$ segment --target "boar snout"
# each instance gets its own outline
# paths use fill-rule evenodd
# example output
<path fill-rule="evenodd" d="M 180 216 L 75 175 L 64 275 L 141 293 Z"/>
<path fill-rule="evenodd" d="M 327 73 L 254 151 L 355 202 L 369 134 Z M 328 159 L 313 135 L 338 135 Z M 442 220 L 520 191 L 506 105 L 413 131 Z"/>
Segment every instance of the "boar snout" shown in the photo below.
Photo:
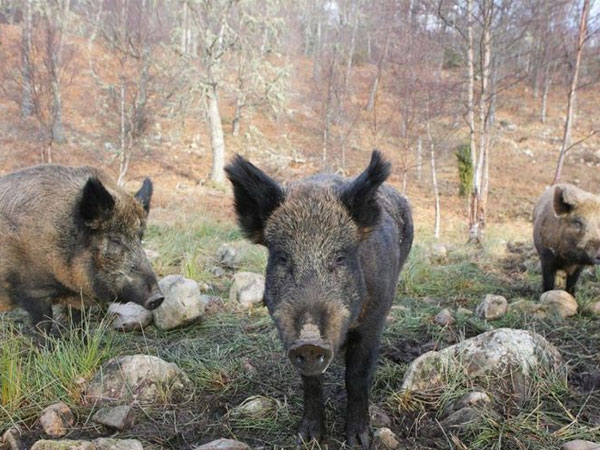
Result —
<path fill-rule="evenodd" d="M 164 297 L 161 291 L 160 290 L 156 290 L 151 293 L 151 294 L 145 302 L 143 306 L 147 309 L 149 310 L 153 310 L 159 307 L 162 303 L 164 299 Z"/>
<path fill-rule="evenodd" d="M 313 341 L 297 341 L 291 346 L 288 352 L 288 356 L 293 365 L 299 370 L 302 375 L 311 376 L 317 375 L 322 373 L 327 369 L 333 358 L 333 352 L 330 346 L 326 343 L 320 340 Z"/>

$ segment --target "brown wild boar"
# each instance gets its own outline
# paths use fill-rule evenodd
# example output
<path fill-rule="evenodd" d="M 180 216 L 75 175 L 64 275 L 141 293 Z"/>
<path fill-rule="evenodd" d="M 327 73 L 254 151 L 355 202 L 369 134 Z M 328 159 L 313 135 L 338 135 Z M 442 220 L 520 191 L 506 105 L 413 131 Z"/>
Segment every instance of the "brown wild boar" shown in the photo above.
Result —
<path fill-rule="evenodd" d="M 573 295 L 577 281 L 584 266 L 600 264 L 600 197 L 587 192 L 573 185 L 567 184 L 560 184 L 548 188 L 542 195 L 538 201 L 533 212 L 534 230 L 534 242 L 541 261 L 543 280 L 543 292 L 554 289 L 556 270 L 562 270 L 567 273 L 566 290 Z"/>
<path fill-rule="evenodd" d="M 395 295 L 399 273 L 410 251 L 413 238 L 413 226 L 410 208 L 406 199 L 390 186 L 382 185 L 390 173 L 390 166 L 376 150 L 366 170 L 356 178 L 349 180 L 333 175 L 315 175 L 283 187 L 249 162 L 238 155 L 225 169 L 233 185 L 236 212 L 241 229 L 250 240 L 268 247 L 268 256 L 264 300 L 277 328 L 288 358 L 302 376 L 304 393 L 304 413 L 299 428 L 299 441 L 323 440 L 325 431 L 322 377 L 335 355 L 343 352 L 346 366 L 347 415 L 346 422 L 347 444 L 369 447 L 369 388 L 376 363 L 380 340 L 386 317 Z"/>
<path fill-rule="evenodd" d="M 135 198 L 116 185 L 115 181 L 103 171 L 89 167 L 68 167 L 57 165 L 41 165 L 15 172 L 0 177 L 0 310 L 19 305 L 28 312 L 35 327 L 46 334 L 51 329 L 52 303 L 63 300 L 87 298 L 107 302 L 135 302 L 149 309 L 158 307 L 163 299 L 154 273 L 142 247 L 141 240 L 144 232 L 152 194 L 152 182 L 147 178 Z"/>

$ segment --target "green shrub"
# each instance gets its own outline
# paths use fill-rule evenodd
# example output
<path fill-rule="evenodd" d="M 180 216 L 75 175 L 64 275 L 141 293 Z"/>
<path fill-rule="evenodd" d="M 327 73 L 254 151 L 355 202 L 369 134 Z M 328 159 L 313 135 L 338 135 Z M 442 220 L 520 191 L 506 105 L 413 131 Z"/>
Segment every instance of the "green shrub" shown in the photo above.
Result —
<path fill-rule="evenodd" d="M 459 190 L 459 196 L 467 196 L 472 191 L 473 183 L 473 163 L 471 159 L 470 144 L 464 144 L 459 147 L 456 153 L 459 179 L 460 183 Z"/>
<path fill-rule="evenodd" d="M 443 69 L 453 69 L 465 66 L 464 65 L 463 57 L 460 52 L 452 48 L 444 48 L 443 63 Z"/>

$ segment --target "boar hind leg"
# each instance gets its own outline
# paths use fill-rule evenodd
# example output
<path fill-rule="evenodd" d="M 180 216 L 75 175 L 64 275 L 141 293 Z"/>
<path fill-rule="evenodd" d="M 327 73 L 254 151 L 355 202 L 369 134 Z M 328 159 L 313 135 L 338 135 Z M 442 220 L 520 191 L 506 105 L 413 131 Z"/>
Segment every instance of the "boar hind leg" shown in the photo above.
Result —
<path fill-rule="evenodd" d="M 571 273 L 567 273 L 566 284 L 566 291 L 573 295 L 575 294 L 576 286 L 576 284 L 582 272 L 583 268 L 583 266 L 577 266 Z"/>
<path fill-rule="evenodd" d="M 316 376 L 302 376 L 304 397 L 304 413 L 299 428 L 298 444 L 308 443 L 312 440 L 320 441 L 323 439 L 325 427 L 324 420 L 323 388 L 322 375 Z"/>
<path fill-rule="evenodd" d="M 369 416 L 368 408 L 369 404 L 368 393 L 373 370 L 377 356 L 378 342 L 378 336 L 368 336 L 355 330 L 349 332 L 347 343 L 346 358 L 346 371 L 347 409 L 346 430 L 347 444 L 352 447 L 359 445 L 363 449 L 368 449 L 370 441 Z"/>

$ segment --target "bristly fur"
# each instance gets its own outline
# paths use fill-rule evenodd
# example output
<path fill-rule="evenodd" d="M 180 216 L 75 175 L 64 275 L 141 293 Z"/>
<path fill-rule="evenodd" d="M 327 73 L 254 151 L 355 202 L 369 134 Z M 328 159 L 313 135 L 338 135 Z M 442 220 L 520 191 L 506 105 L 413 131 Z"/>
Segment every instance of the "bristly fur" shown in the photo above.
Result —
<path fill-rule="evenodd" d="M 283 202 L 284 192 L 277 182 L 272 179 L 259 169 L 240 155 L 236 155 L 230 164 L 225 167 L 225 172 L 233 185 L 234 193 L 234 205 L 239 225 L 246 237 L 256 243 L 263 244 L 264 240 L 263 232 L 266 221 L 274 210 Z"/>
<path fill-rule="evenodd" d="M 109 216 L 113 209 L 115 204 L 115 200 L 100 181 L 95 177 L 90 177 L 87 181 L 83 189 L 79 206 L 79 212 L 86 224 L 91 224 L 98 220 L 106 220 Z"/>
<path fill-rule="evenodd" d="M 153 194 L 153 185 L 150 178 L 145 178 L 143 182 L 142 186 L 139 191 L 135 194 L 135 198 L 139 201 L 147 214 L 149 213 L 150 208 L 151 198 Z"/>
<path fill-rule="evenodd" d="M 378 189 L 389 176 L 391 171 L 391 164 L 385 160 L 379 151 L 373 150 L 370 163 L 368 167 L 346 187 L 344 187 L 340 195 L 340 199 L 348 209 L 353 218 L 361 228 L 368 230 L 374 227 L 379 221 L 381 213 L 381 209 L 378 203 L 376 194 Z"/>

